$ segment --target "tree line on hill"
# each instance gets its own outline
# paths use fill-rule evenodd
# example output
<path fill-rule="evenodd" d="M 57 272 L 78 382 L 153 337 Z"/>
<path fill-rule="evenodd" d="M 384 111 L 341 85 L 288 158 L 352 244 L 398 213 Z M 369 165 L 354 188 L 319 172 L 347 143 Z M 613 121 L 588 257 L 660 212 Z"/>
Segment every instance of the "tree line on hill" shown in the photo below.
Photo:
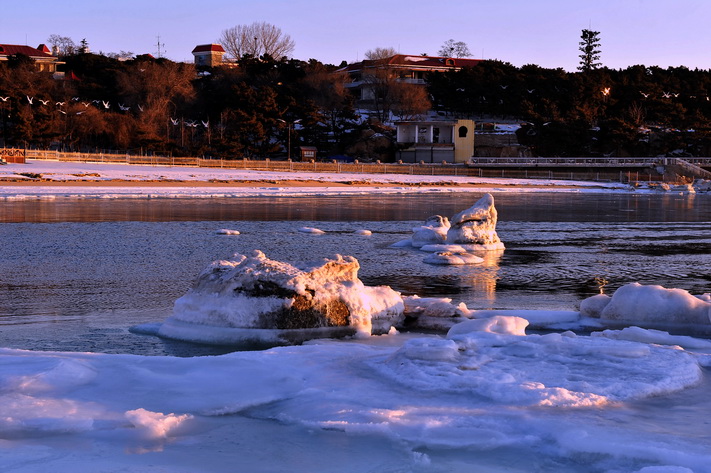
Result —
<path fill-rule="evenodd" d="M 619 71 L 602 67 L 574 73 L 528 65 L 519 68 L 500 61 L 482 61 L 476 67 L 430 76 L 429 88 L 436 109 L 453 115 L 483 117 L 490 119 L 519 119 L 525 122 L 517 134 L 520 143 L 531 148 L 535 156 L 652 156 L 674 154 L 693 156 L 709 156 L 711 141 L 711 71 L 676 67 L 664 68 L 635 65 Z"/>
<path fill-rule="evenodd" d="M 0 137 L 4 146 L 54 148 L 70 151 L 111 150 L 176 155 L 261 158 L 285 155 L 289 142 L 295 156 L 300 145 L 316 146 L 322 156 L 345 154 L 364 158 L 394 156 L 394 136 L 390 124 L 360 118 L 357 102 L 346 86 L 348 78 L 333 71 L 337 68 L 314 61 L 244 55 L 235 66 L 196 70 L 194 65 L 143 55 L 126 61 L 98 54 L 84 53 L 64 56 L 66 75 L 62 80 L 53 79 L 51 74 L 37 71 L 30 57 L 16 56 L 0 64 Z M 530 65 L 519 67 L 500 61 L 481 61 L 477 66 L 428 76 L 427 91 L 431 108 L 444 116 L 473 118 L 478 121 L 514 120 L 523 123 L 517 135 L 520 143 L 539 156 L 654 156 L 662 154 L 711 155 L 711 71 L 681 67 L 669 68 L 634 66 L 621 70 L 597 68 L 573 73 Z M 393 94 L 390 111 L 407 111 L 408 94 Z M 378 98 L 389 94 L 379 82 Z"/>
<path fill-rule="evenodd" d="M 288 141 L 309 143 L 323 148 L 347 146 L 362 126 L 357 123 L 351 96 L 346 91 L 341 77 L 331 74 L 332 69 L 316 61 L 274 60 L 268 57 L 257 59 L 247 56 L 239 61 L 239 67 L 217 67 L 199 72 L 193 64 L 179 63 L 146 55 L 125 61 L 102 55 L 83 53 L 64 57 L 65 79 L 55 81 L 49 73 L 36 71 L 31 58 L 13 57 L 0 65 L 0 136 L 6 146 L 57 147 L 67 151 L 106 150 L 126 150 L 159 154 L 237 157 L 267 157 L 281 149 Z M 298 130 L 292 125 L 298 120 Z"/>

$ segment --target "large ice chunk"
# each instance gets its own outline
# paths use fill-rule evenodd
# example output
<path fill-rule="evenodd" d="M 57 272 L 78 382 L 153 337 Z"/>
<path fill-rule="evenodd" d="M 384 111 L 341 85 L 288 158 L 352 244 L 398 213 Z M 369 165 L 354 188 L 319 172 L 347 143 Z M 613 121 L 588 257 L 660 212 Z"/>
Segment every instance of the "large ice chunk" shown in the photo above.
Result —
<path fill-rule="evenodd" d="M 670 325 L 711 325 L 711 303 L 692 295 L 688 291 L 681 289 L 668 289 L 658 285 L 643 285 L 639 283 L 631 283 L 617 289 L 612 297 L 601 295 L 594 296 L 581 302 L 581 314 L 590 317 L 598 317 L 603 320 L 611 321 L 632 322 L 637 324 Z"/>
<path fill-rule="evenodd" d="M 452 338 L 461 335 L 465 335 L 474 332 L 480 332 L 497 333 L 511 335 L 526 336 L 525 329 L 529 324 L 527 320 L 519 317 L 511 316 L 494 315 L 488 318 L 480 319 L 475 319 L 463 322 L 453 326 L 447 333 L 447 338 Z"/>
<path fill-rule="evenodd" d="M 426 263 L 442 265 L 456 265 L 479 264 L 485 260 L 474 253 L 484 251 L 501 250 L 505 248 L 496 231 L 498 213 L 494 205 L 494 197 L 488 192 L 471 207 L 458 213 L 450 220 L 439 215 L 435 215 L 428 218 L 423 225 L 413 228 L 413 234 L 409 239 L 398 242 L 392 247 L 414 247 L 433 254 L 424 259 Z"/>
<path fill-rule="evenodd" d="M 451 226 L 447 233 L 447 244 L 469 244 L 480 245 L 486 249 L 499 249 L 504 247 L 496 231 L 496 226 L 498 217 L 498 213 L 494 204 L 494 198 L 491 194 L 487 193 L 471 207 L 456 214 L 451 220 Z"/>
<path fill-rule="evenodd" d="M 434 244 L 440 244 L 445 242 L 447 237 L 447 233 L 450 228 L 450 223 L 447 217 L 444 217 L 439 215 L 435 215 L 428 218 L 422 226 L 413 228 L 413 234 L 411 240 L 412 247 L 419 248 L 425 245 Z"/>
<path fill-rule="evenodd" d="M 207 343 L 224 343 L 250 341 L 264 341 L 268 343 L 295 343 L 312 338 L 351 335 L 356 333 L 371 334 L 387 333 L 390 327 L 403 320 L 404 304 L 399 293 L 386 286 L 367 287 L 358 278 L 359 263 L 354 257 L 340 255 L 315 263 L 296 265 L 269 259 L 260 251 L 256 250 L 249 256 L 236 254 L 232 259 L 213 262 L 201 273 L 188 293 L 176 300 L 173 313 L 157 331 L 160 336 Z"/>

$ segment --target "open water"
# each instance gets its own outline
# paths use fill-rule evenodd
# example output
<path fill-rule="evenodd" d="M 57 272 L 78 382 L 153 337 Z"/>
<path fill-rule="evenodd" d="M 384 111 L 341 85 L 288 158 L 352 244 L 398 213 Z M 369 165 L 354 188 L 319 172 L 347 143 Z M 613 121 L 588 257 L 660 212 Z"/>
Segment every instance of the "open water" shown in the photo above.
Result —
<path fill-rule="evenodd" d="M 388 285 L 407 295 L 450 298 L 471 308 L 510 308 L 575 310 L 582 299 L 635 281 L 685 289 L 695 294 L 711 292 L 711 195 L 651 194 L 495 193 L 499 219 L 498 232 L 507 250 L 487 254 L 484 265 L 438 266 L 422 263 L 426 254 L 414 249 L 394 248 L 390 245 L 410 236 L 412 227 L 420 225 L 430 214 L 450 216 L 472 205 L 482 193 L 431 195 L 205 199 L 67 199 L 2 202 L 0 212 L 0 346 L 25 349 L 188 356 L 226 352 L 229 348 L 195 346 L 131 333 L 127 329 L 136 324 L 161 321 L 170 314 L 174 300 L 185 293 L 198 273 L 211 261 L 259 249 L 275 260 L 310 261 L 338 253 L 357 257 L 361 265 L 360 276 L 367 285 Z M 319 228 L 327 233 L 320 235 L 298 232 L 304 226 Z M 217 229 L 237 229 L 241 235 L 229 236 L 216 234 Z M 374 232 L 368 237 L 353 233 L 360 228 Z"/>

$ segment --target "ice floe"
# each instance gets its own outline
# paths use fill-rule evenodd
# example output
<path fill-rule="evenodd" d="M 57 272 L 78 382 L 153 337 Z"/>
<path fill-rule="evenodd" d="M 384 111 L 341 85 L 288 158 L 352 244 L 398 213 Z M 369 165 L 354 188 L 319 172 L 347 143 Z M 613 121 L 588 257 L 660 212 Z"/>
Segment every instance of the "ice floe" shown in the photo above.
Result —
<path fill-rule="evenodd" d="M 325 231 L 322 230 L 317 228 L 304 226 L 299 228 L 298 231 L 302 233 L 313 234 L 325 234 Z"/>
<path fill-rule="evenodd" d="M 168 338 L 216 344 L 254 343 L 279 344 L 299 343 L 312 338 L 341 337 L 350 335 L 386 333 L 404 318 L 404 305 L 399 293 L 386 286 L 370 287 L 363 284 L 358 277 L 359 263 L 355 258 L 340 255 L 312 263 L 288 263 L 272 260 L 256 249 L 250 256 L 235 254 L 231 259 L 215 261 L 203 270 L 188 293 L 176 300 L 173 313 L 157 330 L 157 335 Z"/>
<path fill-rule="evenodd" d="M 682 289 L 670 289 L 655 285 L 643 285 L 639 283 L 631 283 L 618 288 L 611 297 L 603 294 L 594 296 L 581 302 L 580 309 L 582 316 L 592 317 L 611 322 L 642 323 L 663 326 L 691 326 L 698 325 L 707 326 L 711 325 L 711 302 L 708 302 L 708 295 L 697 297 Z"/>
<path fill-rule="evenodd" d="M 506 248 L 496 232 L 496 226 L 498 219 L 498 213 L 494 204 L 494 198 L 491 194 L 487 193 L 472 206 L 454 215 L 451 219 L 438 215 L 431 216 L 421 225 L 412 229 L 413 233 L 411 237 L 393 244 L 392 247 L 413 247 L 432 254 L 423 259 L 425 263 L 445 265 L 454 265 L 477 264 L 485 262 L 480 253 L 490 251 L 500 251 Z"/>

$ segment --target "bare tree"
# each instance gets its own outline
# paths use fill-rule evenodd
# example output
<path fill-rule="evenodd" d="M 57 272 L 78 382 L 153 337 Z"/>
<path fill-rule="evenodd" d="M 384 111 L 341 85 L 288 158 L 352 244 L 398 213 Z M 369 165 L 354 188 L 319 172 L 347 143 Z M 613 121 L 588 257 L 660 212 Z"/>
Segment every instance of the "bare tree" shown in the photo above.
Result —
<path fill-rule="evenodd" d="M 397 79 L 388 67 L 376 67 L 362 75 L 362 88 L 366 91 L 368 99 L 372 101 L 372 105 L 374 116 L 381 122 L 389 121 L 392 105 L 392 96 L 390 92 Z"/>
<path fill-rule="evenodd" d="M 104 54 L 107 57 L 119 60 L 126 60 L 130 59 L 134 57 L 134 53 L 131 51 L 127 51 L 121 50 L 118 52 L 112 52 Z"/>
<path fill-rule="evenodd" d="M 279 59 L 285 56 L 289 56 L 295 48 L 295 44 L 289 35 L 282 33 L 281 29 L 271 24 L 264 22 L 256 22 L 249 25 L 239 25 L 222 31 L 219 41 L 228 54 L 234 58 L 239 59 L 246 55 L 250 55 L 257 58 L 264 55 L 268 55 L 275 59 Z"/>
<path fill-rule="evenodd" d="M 627 114 L 632 123 L 636 126 L 643 126 L 645 119 L 645 113 L 644 109 L 641 104 L 635 101 L 628 107 Z"/>
<path fill-rule="evenodd" d="M 181 106 L 192 99 L 195 91 L 192 85 L 195 75 L 195 70 L 192 64 L 182 63 L 150 61 L 145 61 L 132 67 L 124 69 L 117 74 L 118 87 L 125 104 L 131 106 L 131 111 L 137 118 L 137 130 L 143 137 L 157 141 L 166 129 L 167 124 Z"/>
<path fill-rule="evenodd" d="M 426 115 L 427 111 L 431 109 L 432 105 L 426 90 L 423 86 L 401 82 L 395 82 L 389 92 L 391 97 L 391 110 L 402 120 L 412 120 L 421 119 Z"/>
<path fill-rule="evenodd" d="M 71 38 L 66 36 L 62 36 L 55 34 L 53 34 L 48 37 L 47 42 L 53 49 L 57 47 L 58 55 L 70 55 L 75 54 L 77 50 L 77 46 Z"/>
<path fill-rule="evenodd" d="M 398 54 L 396 49 L 392 47 L 388 47 L 380 48 L 382 47 L 377 47 L 371 50 L 367 50 L 364 55 L 367 60 L 379 60 L 389 58 L 397 54 Z"/>
<path fill-rule="evenodd" d="M 306 70 L 306 75 L 303 80 L 304 88 L 304 97 L 308 100 L 312 101 L 329 125 L 329 131 L 337 143 L 341 144 L 350 120 L 355 119 L 355 112 L 353 107 L 354 97 L 349 91 L 346 86 L 350 81 L 347 74 L 335 74 L 322 64 L 315 62 L 311 62 Z"/>
<path fill-rule="evenodd" d="M 420 87 L 415 85 L 402 82 L 396 69 L 392 68 L 385 60 L 397 54 L 396 49 L 391 47 L 383 48 L 379 47 L 365 52 L 366 59 L 377 62 L 369 66 L 362 73 L 363 88 L 367 91 L 368 100 L 372 101 L 374 116 L 381 122 L 389 122 L 392 112 L 401 117 L 413 118 L 424 114 L 431 105 L 424 87 Z"/>
<path fill-rule="evenodd" d="M 452 39 L 448 39 L 442 46 L 438 52 L 439 55 L 443 57 L 452 57 L 456 58 L 469 57 L 472 55 L 466 43 L 459 41 L 455 41 Z"/>

